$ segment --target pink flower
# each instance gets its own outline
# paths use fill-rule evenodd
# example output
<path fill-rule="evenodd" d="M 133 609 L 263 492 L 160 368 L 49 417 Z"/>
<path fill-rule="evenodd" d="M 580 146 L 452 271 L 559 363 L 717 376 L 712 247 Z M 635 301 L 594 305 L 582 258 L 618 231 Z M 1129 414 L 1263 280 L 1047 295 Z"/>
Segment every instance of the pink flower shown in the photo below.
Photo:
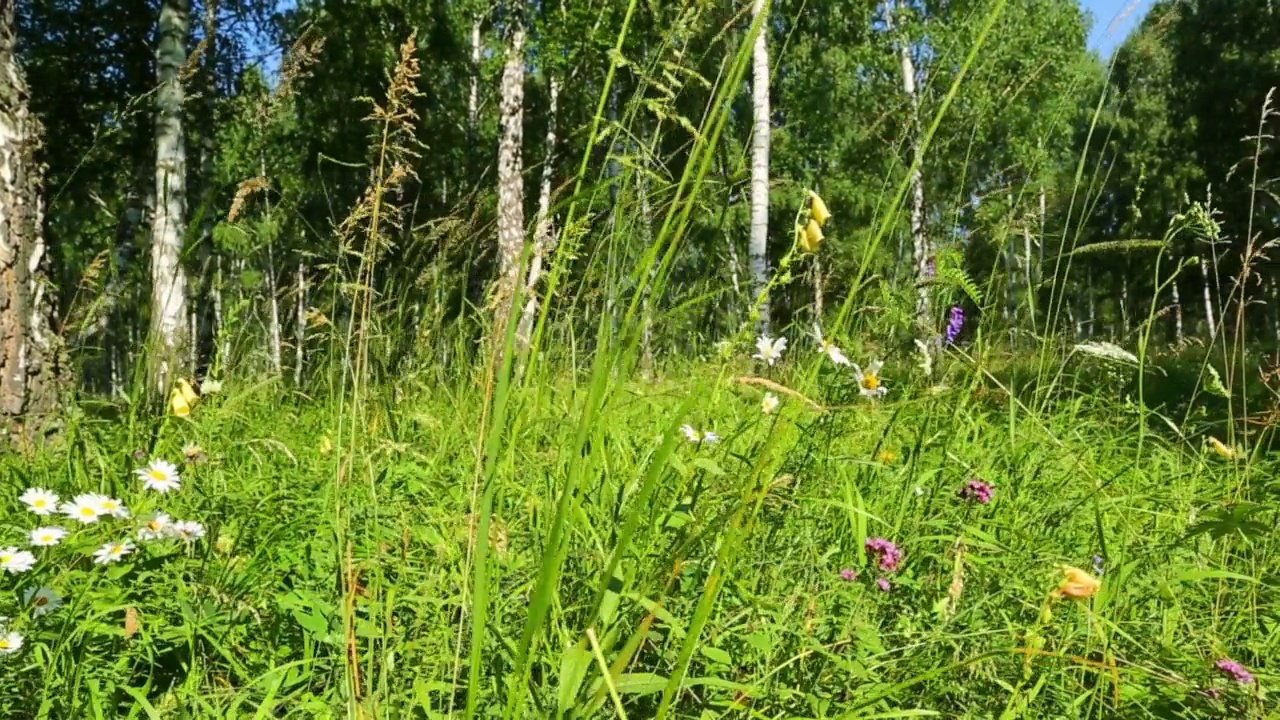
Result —
<path fill-rule="evenodd" d="M 1230 658 L 1223 658 L 1216 661 L 1216 667 L 1237 682 L 1243 684 L 1251 684 L 1255 682 L 1254 676 L 1240 663 Z"/>
<path fill-rule="evenodd" d="M 901 550 L 892 542 L 882 537 L 872 537 L 865 540 L 865 547 L 868 552 L 878 557 L 880 568 L 886 572 L 896 572 L 899 568 L 902 557 Z"/>
<path fill-rule="evenodd" d="M 840 571 L 840 578 L 847 582 L 851 582 L 857 579 L 859 574 L 851 568 L 845 568 Z"/>
<path fill-rule="evenodd" d="M 980 504 L 989 504 L 993 498 L 994 488 L 990 483 L 977 479 L 970 479 L 959 492 L 960 497 L 966 500 L 975 501 Z"/>
<path fill-rule="evenodd" d="M 888 592 L 891 590 L 892 586 L 889 580 L 883 577 L 877 579 L 876 583 L 883 592 Z"/>

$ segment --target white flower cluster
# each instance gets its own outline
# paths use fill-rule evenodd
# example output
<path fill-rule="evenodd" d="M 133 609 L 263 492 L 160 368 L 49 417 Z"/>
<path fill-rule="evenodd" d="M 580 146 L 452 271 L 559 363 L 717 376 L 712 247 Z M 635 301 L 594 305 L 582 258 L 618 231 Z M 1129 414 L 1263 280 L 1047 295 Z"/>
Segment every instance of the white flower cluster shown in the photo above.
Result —
<path fill-rule="evenodd" d="M 31 487 L 18 498 L 32 514 L 43 517 L 58 515 L 85 526 L 96 524 L 103 519 L 129 520 L 131 513 L 120 499 L 96 493 L 80 494 L 65 503 L 56 493 L 43 488 Z M 205 527 L 197 521 L 175 521 L 166 513 L 158 512 L 143 523 L 136 533 L 137 539 L 143 542 L 174 539 L 192 543 L 205 536 Z M 163 494 L 180 489 L 182 481 L 177 466 L 164 460 L 154 460 L 134 473 L 142 480 L 145 489 Z M 31 571 L 37 563 L 37 556 L 31 551 L 11 546 L 0 548 L 0 571 L 13 575 Z M 97 565 L 107 565 L 118 561 L 137 550 L 133 538 L 125 538 L 104 543 L 91 554 Z M 49 613 L 61 606 L 62 600 L 52 589 L 30 588 L 24 595 L 24 601 L 37 617 Z M 54 524 L 30 529 L 26 543 L 35 548 L 45 548 L 60 545 L 72 532 Z M 8 630 L 5 618 L 0 618 L 0 655 L 14 654 L 23 647 L 22 634 Z"/>

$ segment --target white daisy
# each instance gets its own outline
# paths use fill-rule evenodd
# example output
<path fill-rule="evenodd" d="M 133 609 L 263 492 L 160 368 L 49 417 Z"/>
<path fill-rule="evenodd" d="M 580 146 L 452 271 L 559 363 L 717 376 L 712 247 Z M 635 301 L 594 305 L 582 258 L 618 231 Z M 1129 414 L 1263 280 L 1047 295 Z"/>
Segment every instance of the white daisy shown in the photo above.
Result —
<path fill-rule="evenodd" d="M 19 651 L 23 645 L 23 636 L 16 632 L 7 632 L 0 635 L 0 655 L 10 655 Z"/>
<path fill-rule="evenodd" d="M 28 506 L 29 510 L 35 514 L 45 516 L 50 515 L 57 511 L 59 503 L 59 497 L 53 492 L 40 488 L 29 488 L 20 496 L 19 500 Z"/>
<path fill-rule="evenodd" d="M 179 471 L 175 465 L 165 460 L 158 459 L 150 462 L 147 467 L 135 470 L 135 474 L 144 481 L 144 485 L 148 489 L 163 493 L 180 488 L 181 482 Z"/>
<path fill-rule="evenodd" d="M 883 363 L 878 360 L 873 360 L 865 370 L 856 364 L 852 365 L 858 384 L 860 393 L 865 397 L 877 398 L 887 393 L 888 389 L 883 385 L 880 374 Z"/>
<path fill-rule="evenodd" d="M 139 530 L 138 535 L 139 539 L 145 541 L 159 540 L 169 536 L 172 532 L 172 520 L 168 514 L 164 513 L 159 513 L 151 519 L 147 521 L 143 528 Z"/>
<path fill-rule="evenodd" d="M 207 378 L 200 382 L 200 391 L 202 395 L 210 395 L 220 393 L 222 389 L 222 382 L 211 378 Z"/>
<path fill-rule="evenodd" d="M 61 607 L 63 603 L 62 598 L 54 591 L 45 587 L 39 588 L 29 588 L 24 592 L 23 601 L 27 606 L 32 608 L 32 616 L 39 617 L 50 613 Z"/>
<path fill-rule="evenodd" d="M 695 443 L 700 443 L 713 444 L 719 442 L 719 437 L 714 431 L 701 431 L 697 430 L 690 425 L 686 424 L 681 427 L 681 430 L 688 440 Z"/>
<path fill-rule="evenodd" d="M 101 513 L 99 503 L 98 496 L 90 494 L 84 494 L 77 496 L 71 503 L 63 503 L 61 507 L 62 514 L 81 523 L 88 524 L 97 522 Z"/>
<path fill-rule="evenodd" d="M 193 542 L 205 536 L 205 528 L 201 523 L 194 521 L 177 521 L 171 526 L 170 535 L 187 542 Z"/>
<path fill-rule="evenodd" d="M 776 395 L 772 393 L 766 393 L 762 401 L 761 409 L 764 414 L 771 414 L 778 408 L 780 401 Z"/>
<path fill-rule="evenodd" d="M 16 547 L 9 547 L 0 550 L 0 568 L 11 574 L 15 574 L 29 571 L 34 566 L 36 559 L 32 553 L 24 550 L 20 550 Z"/>
<path fill-rule="evenodd" d="M 45 547 L 50 546 L 54 546 L 60 543 L 67 533 L 65 529 L 55 526 L 38 527 L 29 533 L 29 543 L 34 546 Z"/>
<path fill-rule="evenodd" d="M 130 517 L 130 512 L 119 499 L 109 497 L 102 495 L 92 495 L 97 503 L 100 515 L 109 515 L 119 518 L 126 518 Z"/>
<path fill-rule="evenodd" d="M 134 551 L 135 547 L 131 540 L 127 540 L 106 543 L 93 554 L 95 564 L 105 565 L 117 561 Z"/>
<path fill-rule="evenodd" d="M 758 338 L 756 343 L 757 353 L 751 357 L 765 361 L 769 366 L 773 366 L 778 359 L 780 359 L 787 346 L 787 340 L 784 336 L 774 340 L 767 335 L 763 335 Z"/>
<path fill-rule="evenodd" d="M 839 366 L 850 366 L 850 362 L 837 345 L 823 338 L 821 327 L 815 323 L 814 327 L 815 337 L 818 347 L 818 352 L 827 355 L 833 363 Z"/>

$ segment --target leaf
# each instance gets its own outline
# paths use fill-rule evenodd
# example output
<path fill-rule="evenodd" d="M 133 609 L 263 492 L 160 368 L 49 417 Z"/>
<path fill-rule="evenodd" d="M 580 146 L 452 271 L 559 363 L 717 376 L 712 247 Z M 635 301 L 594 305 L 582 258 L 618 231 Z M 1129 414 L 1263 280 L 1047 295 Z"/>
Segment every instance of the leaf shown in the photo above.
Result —
<path fill-rule="evenodd" d="M 566 649 L 562 657 L 557 695 L 558 705 L 562 713 L 571 709 L 582 685 L 591 662 L 591 654 L 587 647 L 587 639 L 584 637 L 575 645 Z"/>
<path fill-rule="evenodd" d="M 715 461 L 708 458 L 696 458 L 692 463 L 694 466 L 702 469 L 713 476 L 725 476 L 725 471 Z"/>
<path fill-rule="evenodd" d="M 728 652 L 712 646 L 702 646 L 700 649 L 703 655 L 713 662 L 728 666 L 732 666 L 732 657 Z"/>
<path fill-rule="evenodd" d="M 1220 376 L 1216 369 L 1213 365 L 1206 365 L 1206 369 L 1208 377 L 1204 384 L 1205 391 L 1211 394 L 1230 399 L 1230 393 L 1224 386 Z"/>
<path fill-rule="evenodd" d="M 1211 579 L 1229 579 L 1242 581 L 1256 584 L 1260 582 L 1257 578 L 1228 571 L 1196 568 L 1190 568 L 1176 576 L 1173 581 L 1178 583 L 1185 582 L 1196 582 Z"/>
<path fill-rule="evenodd" d="M 617 684 L 617 689 L 620 694 L 650 694 L 662 691 L 667 682 L 667 678 L 653 673 L 630 673 L 619 676 Z"/>

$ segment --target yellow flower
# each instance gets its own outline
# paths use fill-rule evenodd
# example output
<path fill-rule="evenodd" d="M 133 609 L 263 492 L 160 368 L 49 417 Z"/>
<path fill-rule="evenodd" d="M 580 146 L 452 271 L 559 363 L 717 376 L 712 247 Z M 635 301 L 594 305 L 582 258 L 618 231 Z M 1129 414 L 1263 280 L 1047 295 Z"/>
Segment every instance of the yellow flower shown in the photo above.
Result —
<path fill-rule="evenodd" d="M 1216 454 L 1225 459 L 1233 460 L 1238 458 L 1240 454 L 1237 450 L 1227 445 L 1214 437 L 1209 436 L 1208 441 L 1211 447 Z"/>
<path fill-rule="evenodd" d="M 819 226 L 824 226 L 831 216 L 830 212 L 822 198 L 813 191 L 809 191 L 810 204 L 811 208 L 811 218 L 817 222 Z"/>
<path fill-rule="evenodd" d="M 1101 581 L 1086 571 L 1072 566 L 1061 566 L 1064 577 L 1062 581 L 1052 594 L 1055 598 L 1088 599 L 1097 593 L 1101 586 Z"/>
<path fill-rule="evenodd" d="M 326 436 L 322 436 L 319 445 L 319 452 L 323 455 L 328 455 L 332 450 L 332 441 Z"/>
<path fill-rule="evenodd" d="M 802 250 L 807 253 L 816 253 L 820 244 L 824 238 L 820 225 L 816 220 L 811 218 L 806 226 L 802 229 L 798 229 L 799 241 Z"/>
<path fill-rule="evenodd" d="M 190 415 L 191 410 L 200 399 L 198 395 L 187 380 L 183 379 L 179 379 L 176 386 L 171 393 L 170 404 L 173 414 L 179 417 L 186 417 Z"/>
<path fill-rule="evenodd" d="M 886 465 L 891 464 L 896 461 L 897 457 L 896 453 L 891 450 L 883 450 L 879 453 L 878 458 L 879 462 Z"/>

